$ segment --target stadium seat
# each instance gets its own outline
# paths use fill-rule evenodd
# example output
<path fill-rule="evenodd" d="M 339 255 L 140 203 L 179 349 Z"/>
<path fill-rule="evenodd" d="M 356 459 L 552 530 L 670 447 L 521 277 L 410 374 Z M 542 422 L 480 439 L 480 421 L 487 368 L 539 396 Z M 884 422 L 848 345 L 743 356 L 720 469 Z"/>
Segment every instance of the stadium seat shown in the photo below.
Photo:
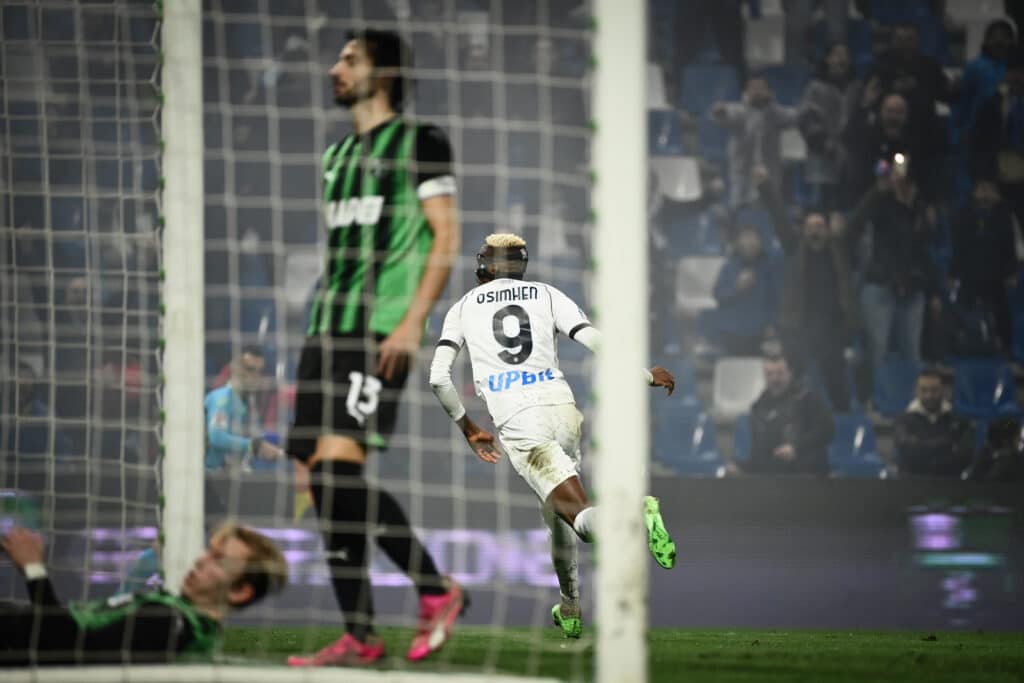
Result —
<path fill-rule="evenodd" d="M 667 109 L 650 109 L 648 113 L 649 154 L 653 157 L 672 156 L 679 156 L 683 154 L 682 134 L 679 115 L 676 111 Z"/>
<path fill-rule="evenodd" d="M 669 237 L 669 253 L 677 260 L 684 257 L 695 256 L 722 256 L 726 251 L 721 239 L 721 229 L 714 215 L 708 209 L 692 205 L 681 205 L 672 214 L 667 222 L 666 233 Z"/>
<path fill-rule="evenodd" d="M 735 223 L 737 227 L 750 226 L 755 227 L 759 232 L 765 245 L 769 245 L 774 241 L 776 237 L 772 218 L 768 210 L 764 206 L 758 205 L 750 205 L 740 208 L 736 213 Z"/>
<path fill-rule="evenodd" d="M 771 65 L 779 65 L 785 63 L 785 17 L 780 15 L 771 15 L 747 21 L 745 25 L 745 57 L 748 65 L 755 67 Z"/>
<path fill-rule="evenodd" d="M 662 401 L 655 411 L 654 442 L 654 454 L 656 459 L 681 475 L 688 476 L 714 476 L 722 463 L 716 450 L 715 443 L 714 423 L 699 405 L 681 406 L 676 402 Z"/>
<path fill-rule="evenodd" d="M 858 413 L 836 413 L 834 417 L 835 437 L 829 448 L 829 463 L 832 476 L 841 477 L 860 477 L 879 478 L 886 464 L 878 454 L 875 434 L 873 425 L 865 415 Z"/>
<path fill-rule="evenodd" d="M 650 164 L 657 178 L 661 194 L 676 202 L 691 202 L 698 201 L 702 196 L 702 188 L 697 159 L 693 157 L 673 156 L 671 157 L 655 157 L 650 160 Z"/>
<path fill-rule="evenodd" d="M 317 280 L 323 267 L 323 259 L 316 250 L 289 250 L 285 263 L 284 292 L 284 299 L 290 311 L 302 311 L 307 306 L 310 292 Z"/>
<path fill-rule="evenodd" d="M 873 400 L 875 408 L 884 416 L 891 417 L 903 413 L 913 398 L 916 379 L 920 369 L 919 365 L 910 361 L 894 357 L 888 357 L 881 368 L 876 368 L 874 374 L 874 383 Z"/>
<path fill-rule="evenodd" d="M 966 416 L 984 418 L 1013 413 L 1019 410 L 1015 396 L 1015 385 L 1012 369 L 1004 360 L 994 359 L 974 359 L 958 361 L 954 365 L 953 403 L 956 410 Z"/>
<path fill-rule="evenodd" d="M 740 414 L 749 413 L 751 406 L 764 390 L 765 385 L 761 359 L 754 357 L 725 357 L 716 361 L 713 373 L 713 412 L 716 418 L 728 421 L 735 420 Z"/>
<path fill-rule="evenodd" d="M 850 49 L 851 59 L 856 73 L 861 76 L 865 76 L 874 60 L 874 39 L 872 25 L 865 19 L 851 19 L 847 24 L 847 42 Z"/>
<path fill-rule="evenodd" d="M 736 101 L 740 98 L 741 87 L 735 69 L 731 66 L 715 64 L 695 64 L 686 67 L 683 72 L 683 82 L 681 92 L 681 108 L 695 115 L 704 116 L 716 101 Z"/>
<path fill-rule="evenodd" d="M 724 261 L 723 257 L 713 256 L 683 257 L 679 262 L 676 274 L 676 302 L 678 309 L 691 313 L 696 313 L 716 306 L 716 302 L 712 295 L 714 284 Z"/>
<path fill-rule="evenodd" d="M 1003 15 L 1004 0 L 946 0 L 945 5 L 946 13 L 952 18 L 959 22 L 989 20 L 995 19 Z"/>
<path fill-rule="evenodd" d="M 670 105 L 667 99 L 666 94 L 664 76 L 661 67 L 657 64 L 647 63 L 647 105 L 649 109 L 664 110 L 670 109 Z"/>
<path fill-rule="evenodd" d="M 794 128 L 784 129 L 780 137 L 781 153 L 782 158 L 785 162 L 796 163 L 801 163 L 807 160 L 807 148 L 806 143 L 800 131 Z"/>
<path fill-rule="evenodd" d="M 734 461 L 741 463 L 749 460 L 751 454 L 752 442 L 752 428 L 750 415 L 746 413 L 737 416 L 733 426 L 733 438 L 734 448 L 733 457 Z"/>
<path fill-rule="evenodd" d="M 728 130 L 712 121 L 708 116 L 702 116 L 698 122 L 698 129 L 701 147 L 701 153 L 707 160 L 720 163 L 726 161 L 729 138 Z"/>
<path fill-rule="evenodd" d="M 766 80 L 774 92 L 778 103 L 789 106 L 796 106 L 802 98 L 804 89 L 811 75 L 807 67 L 791 64 L 767 67 L 758 71 Z"/>

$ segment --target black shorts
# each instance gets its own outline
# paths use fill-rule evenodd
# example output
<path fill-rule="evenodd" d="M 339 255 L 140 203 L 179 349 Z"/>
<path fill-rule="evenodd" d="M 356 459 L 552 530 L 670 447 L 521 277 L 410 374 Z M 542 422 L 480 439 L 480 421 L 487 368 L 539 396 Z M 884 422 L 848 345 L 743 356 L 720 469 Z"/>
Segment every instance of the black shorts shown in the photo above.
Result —
<path fill-rule="evenodd" d="M 364 447 L 385 448 L 397 421 L 399 399 L 408 375 L 407 371 L 397 372 L 389 381 L 377 376 L 378 347 L 382 337 L 308 337 L 301 353 L 297 370 L 297 384 L 294 421 L 289 432 L 286 453 L 303 461 L 310 459 L 315 450 L 317 438 L 325 434 L 348 436 Z"/>

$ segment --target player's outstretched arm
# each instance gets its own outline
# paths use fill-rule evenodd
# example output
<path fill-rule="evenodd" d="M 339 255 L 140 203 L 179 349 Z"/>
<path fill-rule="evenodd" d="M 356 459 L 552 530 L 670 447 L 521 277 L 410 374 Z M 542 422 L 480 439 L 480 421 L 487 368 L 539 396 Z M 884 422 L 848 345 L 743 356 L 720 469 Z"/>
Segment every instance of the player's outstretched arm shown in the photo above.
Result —
<path fill-rule="evenodd" d="M 671 396 L 674 390 L 675 384 L 674 376 L 666 369 L 659 366 L 655 366 L 648 371 L 650 375 L 648 382 L 649 385 L 657 387 L 666 387 L 668 396 Z"/>
<path fill-rule="evenodd" d="M 665 387 L 669 396 L 673 393 L 675 384 L 674 376 L 666 369 L 658 365 L 648 370 L 643 371 L 644 380 L 649 386 Z M 588 325 L 587 327 L 579 330 L 574 336 L 574 340 L 595 352 L 600 343 L 601 335 L 597 329 Z"/>

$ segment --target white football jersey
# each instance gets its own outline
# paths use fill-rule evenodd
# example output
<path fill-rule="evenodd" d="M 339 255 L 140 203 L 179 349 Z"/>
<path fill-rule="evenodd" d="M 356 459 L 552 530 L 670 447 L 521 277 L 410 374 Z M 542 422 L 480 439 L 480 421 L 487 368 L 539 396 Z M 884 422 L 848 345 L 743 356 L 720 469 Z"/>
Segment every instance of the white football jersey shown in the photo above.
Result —
<path fill-rule="evenodd" d="M 581 308 L 557 288 L 538 282 L 500 278 L 473 288 L 450 309 L 446 316 L 438 344 L 460 349 L 465 345 L 470 356 L 476 393 L 484 399 L 495 425 L 500 426 L 519 411 L 532 406 L 574 403 L 573 393 L 559 368 L 556 334 L 563 333 L 571 339 L 582 329 L 590 327 L 590 323 Z"/>

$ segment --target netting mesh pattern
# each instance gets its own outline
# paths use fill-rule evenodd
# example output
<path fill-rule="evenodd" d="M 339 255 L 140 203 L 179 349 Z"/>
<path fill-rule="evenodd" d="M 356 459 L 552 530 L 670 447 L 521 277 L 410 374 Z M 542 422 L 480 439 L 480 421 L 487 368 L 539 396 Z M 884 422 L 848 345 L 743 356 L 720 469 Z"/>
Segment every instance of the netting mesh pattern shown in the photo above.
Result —
<path fill-rule="evenodd" d="M 411 2 L 210 1 L 203 4 L 206 250 L 206 372 L 212 383 L 227 378 L 227 366 L 247 344 L 260 344 L 275 383 L 258 428 L 282 436 L 287 429 L 296 368 L 317 280 L 324 268 L 325 226 L 319 160 L 325 149 L 352 130 L 347 112 L 335 104 L 329 74 L 351 31 L 366 27 L 396 30 L 407 40 L 413 53 L 412 92 L 402 113 L 416 121 L 438 125 L 452 144 L 463 243 L 447 289 L 431 315 L 420 361 L 407 381 L 390 450 L 370 455 L 368 475 L 396 494 L 442 566 L 476 590 L 468 621 L 492 626 L 548 624 L 552 599 L 557 597 L 544 528 L 534 496 L 505 461 L 498 468 L 476 460 L 437 403 L 426 381 L 426 367 L 446 309 L 475 283 L 473 255 L 488 233 L 512 231 L 522 234 L 531 246 L 530 277 L 552 283 L 586 306 L 589 188 L 588 72 L 590 43 L 587 16 L 578 3 L 431 0 Z M 246 620 L 338 623 L 315 526 L 308 516 L 301 524 L 277 532 L 293 560 L 293 589 L 281 600 L 246 614 Z M 288 469 L 253 460 L 254 472 L 243 473 L 224 487 L 226 502 L 249 518 L 280 519 L 281 495 L 246 495 L 289 479 Z M 377 553 L 372 572 L 381 622 L 407 623 L 415 617 L 415 596 L 404 577 Z M 562 365 L 580 398 L 588 396 L 584 350 L 562 344 Z M 460 361 L 455 380 L 469 408 L 483 419 L 483 406 L 474 398 L 468 369 Z"/>
<path fill-rule="evenodd" d="M 157 518 L 156 471 L 158 464 L 158 321 L 160 260 L 157 197 L 159 178 L 158 22 L 151 2 L 86 2 L 4 2 L 0 10 L 0 238 L 0 354 L 3 391 L 0 397 L 0 486 L 4 491 L 3 523 L 37 524 L 47 537 L 51 567 L 66 598 L 107 593 L 120 578 L 123 561 L 153 538 Z M 9 597 L 15 580 L 8 566 L 0 569 L 1 592 Z"/>

